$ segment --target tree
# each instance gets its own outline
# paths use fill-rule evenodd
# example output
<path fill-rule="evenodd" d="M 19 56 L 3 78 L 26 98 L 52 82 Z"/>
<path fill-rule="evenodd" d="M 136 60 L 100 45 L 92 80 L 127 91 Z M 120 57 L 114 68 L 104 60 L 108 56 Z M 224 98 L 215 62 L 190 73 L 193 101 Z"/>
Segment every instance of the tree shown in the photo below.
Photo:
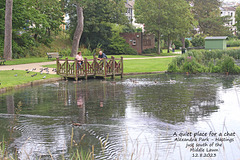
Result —
<path fill-rule="evenodd" d="M 195 18 L 198 22 L 199 27 L 200 31 L 201 32 L 205 35 L 217 36 L 229 34 L 229 28 L 224 26 L 224 23 L 228 21 L 229 19 L 226 17 L 221 17 L 220 14 L 220 10 L 221 2 L 218 0 L 193 0 L 194 5 L 193 10 L 193 12 L 195 16 Z"/>
<path fill-rule="evenodd" d="M 160 43 L 162 35 L 165 29 L 164 28 L 165 25 L 168 17 L 165 9 L 167 5 L 167 1 L 163 0 L 153 0 L 149 1 L 141 0 L 136 0 L 134 5 L 136 22 L 145 24 L 145 28 L 146 32 L 153 33 L 157 36 L 158 50 L 158 54 L 160 54 Z"/>
<path fill-rule="evenodd" d="M 190 5 L 184 0 L 177 0 L 179 1 L 172 0 L 168 0 L 169 8 L 175 8 L 169 12 L 169 17 L 170 17 L 167 22 L 167 32 L 166 31 L 165 34 L 167 33 L 168 42 L 168 54 L 169 52 L 170 44 L 170 40 L 176 39 L 177 38 L 181 38 L 182 40 L 183 47 L 185 48 L 185 38 L 189 33 L 190 30 L 196 25 L 196 21 L 195 21 L 193 16 L 191 13 L 190 9 Z"/>
<path fill-rule="evenodd" d="M 240 7 L 239 5 L 236 9 L 235 17 L 236 21 L 235 27 L 236 25 L 237 29 L 238 33 L 240 30 Z"/>
<path fill-rule="evenodd" d="M 35 50 L 33 52 L 32 49 L 36 46 L 40 44 L 38 43 L 43 43 L 47 45 L 51 42 L 50 34 L 57 33 L 60 29 L 60 25 L 63 24 L 63 12 L 59 0 L 50 0 L 52 1 L 46 0 L 13 0 L 12 13 L 12 58 L 16 58 L 23 57 L 27 55 L 33 56 L 38 54 L 39 52 Z M 6 2 L 0 1 L 0 57 L 4 52 L 4 48 L 5 22 L 5 6 Z M 9 27 L 5 28 L 8 29 Z"/>
<path fill-rule="evenodd" d="M 4 47 L 4 58 L 7 60 L 11 60 L 12 58 L 12 12 L 13 4 L 13 0 L 6 0 L 5 18 L 5 30 Z"/>
<path fill-rule="evenodd" d="M 184 36 L 188 33 L 191 28 L 193 28 L 194 20 L 191 14 L 189 4 L 184 0 L 177 0 L 179 1 L 171 0 L 153 0 L 149 1 L 141 0 L 136 0 L 134 8 L 135 8 L 135 13 L 137 22 L 145 24 L 145 28 L 147 32 L 155 34 L 157 36 L 158 46 L 158 54 L 160 54 L 160 41 L 162 37 L 167 37 L 168 41 L 168 45 L 170 45 L 170 41 L 180 35 Z"/>
<path fill-rule="evenodd" d="M 79 44 L 80 39 L 83 31 L 84 24 L 83 19 L 84 21 L 83 12 L 83 8 L 79 6 L 81 5 L 77 3 L 76 5 L 77 11 L 77 25 L 74 35 L 73 39 L 73 43 L 72 47 L 71 56 L 76 56 L 78 50 Z"/>
<path fill-rule="evenodd" d="M 109 38 L 111 38 L 112 34 L 111 32 L 111 28 L 108 24 L 108 22 L 112 23 L 123 24 L 127 24 L 127 17 L 122 13 L 126 13 L 125 12 L 124 0 L 101 0 L 103 1 L 93 0 L 89 1 L 85 0 L 86 1 L 78 1 L 79 4 L 82 7 L 84 15 L 84 25 L 83 32 L 80 39 L 81 39 L 80 44 L 84 44 L 86 47 L 90 47 L 92 49 L 96 48 L 100 43 L 102 47 L 106 49 L 110 43 Z M 65 5 L 65 11 L 70 17 L 70 29 L 71 37 L 73 38 L 76 30 L 78 19 L 77 21 L 76 7 L 76 3 L 77 1 L 69 1 L 65 0 L 63 4 L 64 7 Z M 76 55 L 76 51 L 72 51 L 72 56 Z M 76 44 L 78 43 L 73 42 Z"/>

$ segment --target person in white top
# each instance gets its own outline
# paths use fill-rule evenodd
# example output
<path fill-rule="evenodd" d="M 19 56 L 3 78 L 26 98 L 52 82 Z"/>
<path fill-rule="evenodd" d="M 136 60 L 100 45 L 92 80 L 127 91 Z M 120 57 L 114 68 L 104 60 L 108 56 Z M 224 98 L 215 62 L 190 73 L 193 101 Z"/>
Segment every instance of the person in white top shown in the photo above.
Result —
<path fill-rule="evenodd" d="M 77 66 L 77 70 L 79 67 L 80 64 L 81 65 L 83 63 L 83 59 L 81 51 L 79 52 L 78 52 L 76 56 L 76 60 L 78 60 L 79 64 L 79 66 L 78 64 Z"/>

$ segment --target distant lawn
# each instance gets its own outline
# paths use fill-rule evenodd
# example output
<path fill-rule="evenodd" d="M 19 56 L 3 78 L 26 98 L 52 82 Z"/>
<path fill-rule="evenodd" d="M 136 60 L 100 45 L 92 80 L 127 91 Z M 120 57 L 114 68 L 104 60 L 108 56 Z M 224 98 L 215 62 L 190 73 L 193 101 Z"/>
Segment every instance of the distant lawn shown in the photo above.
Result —
<path fill-rule="evenodd" d="M 60 77 L 57 75 L 47 74 L 43 74 L 41 75 L 38 71 L 37 76 L 32 77 L 30 76 L 34 74 L 37 72 L 31 72 L 28 74 L 27 75 L 26 71 L 11 70 L 9 71 L 0 71 L 0 84 L 1 82 L 0 88 L 11 87 L 18 85 L 24 84 L 30 82 L 37 80 L 39 80 L 43 79 L 44 76 L 46 76 L 46 79 Z M 16 75 L 17 74 L 16 78 L 14 75 Z"/>
<path fill-rule="evenodd" d="M 240 49 L 240 47 L 227 47 L 227 50 L 238 49 Z"/>
<path fill-rule="evenodd" d="M 172 60 L 171 56 L 170 58 L 162 58 L 144 59 L 140 59 L 124 60 L 124 73 L 128 73 L 143 72 L 149 72 L 162 71 L 166 71 L 168 67 L 168 65 Z M 52 64 L 54 65 L 46 65 L 42 67 L 56 68 L 56 64 Z"/>
<path fill-rule="evenodd" d="M 158 58 L 154 59 L 147 59 L 129 60 L 124 60 L 124 73 L 128 73 L 143 72 L 149 72 L 162 71 L 166 71 L 168 67 L 168 65 L 172 60 L 172 58 Z"/>
<path fill-rule="evenodd" d="M 50 61 L 54 61 L 55 59 L 50 60 L 49 61 L 47 57 L 35 57 L 31 58 L 28 58 L 14 59 L 10 61 L 6 61 L 6 63 L 4 64 L 9 65 L 15 65 L 22 64 L 35 63 L 46 62 Z"/>
<path fill-rule="evenodd" d="M 47 57 L 30 57 L 32 58 L 28 58 L 14 59 L 10 61 L 8 61 L 4 64 L 9 65 L 16 65 L 21 64 L 36 63 L 47 62 L 51 61 L 55 61 L 55 59 L 53 58 L 50 60 L 49 61 Z M 116 58 L 122 58 L 120 57 L 129 58 L 141 58 L 145 57 L 162 56 L 167 56 L 180 55 L 178 54 L 166 53 L 164 52 L 159 55 L 155 53 L 142 55 L 107 55 L 108 58 L 112 58 L 110 57 L 113 56 Z M 84 58 L 93 59 L 93 56 L 85 56 L 83 55 Z M 68 57 L 68 59 L 73 60 L 76 58 L 74 57 Z M 60 59 L 64 59 L 67 57 L 64 57 Z"/>

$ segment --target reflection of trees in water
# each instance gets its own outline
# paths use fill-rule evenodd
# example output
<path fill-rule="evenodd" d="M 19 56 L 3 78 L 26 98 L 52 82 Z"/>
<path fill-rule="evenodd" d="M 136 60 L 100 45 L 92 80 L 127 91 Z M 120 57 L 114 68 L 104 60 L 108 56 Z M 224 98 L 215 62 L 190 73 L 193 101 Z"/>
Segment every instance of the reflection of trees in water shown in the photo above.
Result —
<path fill-rule="evenodd" d="M 134 96 L 133 94 L 135 100 L 134 105 L 141 108 L 143 112 L 147 112 L 150 116 L 152 114 L 157 117 L 164 121 L 172 123 L 183 122 L 187 119 L 190 121 L 197 121 L 198 117 L 209 116 L 213 112 L 215 112 L 218 108 L 217 103 L 218 105 L 217 86 L 213 85 L 215 84 L 215 78 L 199 78 L 189 77 L 185 79 L 183 75 L 179 75 L 174 78 L 178 82 L 174 84 L 168 83 L 165 81 L 166 77 L 160 77 L 164 80 L 162 84 L 151 85 L 146 87 L 145 86 L 137 87 Z"/>

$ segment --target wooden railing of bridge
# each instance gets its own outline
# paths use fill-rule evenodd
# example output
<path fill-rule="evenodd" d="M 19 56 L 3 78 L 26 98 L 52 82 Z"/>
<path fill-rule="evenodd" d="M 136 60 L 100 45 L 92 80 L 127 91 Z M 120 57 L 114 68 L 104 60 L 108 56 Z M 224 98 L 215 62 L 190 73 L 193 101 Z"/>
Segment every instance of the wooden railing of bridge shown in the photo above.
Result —
<path fill-rule="evenodd" d="M 119 58 L 116 58 L 112 56 L 111 59 L 104 59 L 100 61 L 95 57 L 93 58 L 95 59 L 90 59 L 84 58 L 84 60 L 82 64 L 77 60 L 69 60 L 68 58 L 64 59 L 61 59 L 57 58 L 57 74 L 62 76 L 65 78 L 73 78 L 78 81 L 78 78 L 83 78 L 87 79 L 90 77 L 96 78 L 97 77 L 101 77 L 105 78 L 110 76 L 115 79 L 115 76 L 119 76 L 123 77 L 123 57 Z"/>

